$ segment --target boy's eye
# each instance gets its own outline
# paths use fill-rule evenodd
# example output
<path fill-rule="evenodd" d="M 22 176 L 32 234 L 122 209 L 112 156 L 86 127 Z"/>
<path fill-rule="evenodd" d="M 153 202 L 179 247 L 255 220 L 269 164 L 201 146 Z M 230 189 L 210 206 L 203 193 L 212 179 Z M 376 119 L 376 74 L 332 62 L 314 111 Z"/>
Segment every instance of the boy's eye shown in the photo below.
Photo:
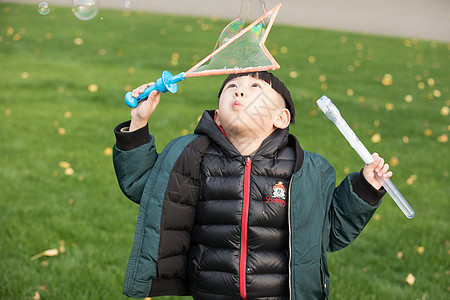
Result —
<path fill-rule="evenodd" d="M 228 88 L 233 88 L 238 87 L 234 84 L 230 84 L 229 83 Z"/>
<path fill-rule="evenodd" d="M 256 83 L 254 83 L 250 86 L 252 87 L 256 87 L 260 88 L 260 85 Z"/>

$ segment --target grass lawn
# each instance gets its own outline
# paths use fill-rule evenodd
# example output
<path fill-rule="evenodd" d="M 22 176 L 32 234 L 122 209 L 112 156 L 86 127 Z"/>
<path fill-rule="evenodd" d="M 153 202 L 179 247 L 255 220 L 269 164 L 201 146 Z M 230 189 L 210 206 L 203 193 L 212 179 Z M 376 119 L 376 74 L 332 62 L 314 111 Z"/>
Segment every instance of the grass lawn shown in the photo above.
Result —
<path fill-rule="evenodd" d="M 121 194 L 115 179 L 110 150 L 114 143 L 113 126 L 129 118 L 129 110 L 123 103 L 123 93 L 145 82 L 156 80 L 165 68 L 175 74 L 188 69 L 211 51 L 226 21 L 206 18 L 177 17 L 144 13 L 102 10 L 91 22 L 75 19 L 69 7 L 54 7 L 51 13 L 45 16 L 38 14 L 36 5 L 0 4 L 0 210 L 0 299 L 32 299 L 38 293 L 42 299 L 126 299 L 121 293 L 128 257 L 131 249 L 138 207 Z M 296 124 L 290 128 L 305 149 L 322 154 L 335 166 L 339 182 L 348 172 L 361 170 L 362 162 L 337 129 L 319 110 L 314 102 L 324 94 L 329 96 L 369 150 L 377 151 L 389 161 L 395 174 L 392 180 L 416 212 L 415 219 L 408 220 L 388 195 L 360 237 L 347 248 L 329 255 L 332 299 L 448 299 L 450 294 L 449 167 L 450 152 L 447 140 L 450 128 L 449 55 L 450 46 L 443 43 L 282 26 L 275 24 L 266 44 L 282 67 L 276 73 L 292 92 L 297 112 Z M 178 94 L 165 94 L 150 124 L 160 149 L 175 136 L 192 132 L 202 111 L 216 108 L 216 95 L 224 76 L 188 79 L 180 83 Z M 61 247 L 59 255 L 30 260 L 32 256 L 45 250 Z M 191 298 L 167 297 L 162 299 L 187 299 Z"/>

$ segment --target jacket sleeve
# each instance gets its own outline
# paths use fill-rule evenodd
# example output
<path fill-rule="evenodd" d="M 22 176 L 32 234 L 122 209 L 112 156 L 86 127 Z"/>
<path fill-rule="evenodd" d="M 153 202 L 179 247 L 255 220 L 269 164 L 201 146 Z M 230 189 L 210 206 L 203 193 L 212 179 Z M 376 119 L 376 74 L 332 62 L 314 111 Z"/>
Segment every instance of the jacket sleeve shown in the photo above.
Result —
<path fill-rule="evenodd" d="M 336 251 L 345 247 L 351 243 L 360 233 L 366 225 L 381 202 L 381 199 L 385 192 L 384 190 L 380 191 L 376 190 L 367 182 L 362 174 L 357 172 L 348 175 L 336 188 L 334 182 L 327 188 L 328 194 L 324 197 L 331 197 L 330 207 L 328 213 L 328 218 L 330 229 L 330 234 L 328 248 L 328 252 Z"/>
<path fill-rule="evenodd" d="M 119 124 L 114 130 L 116 141 L 113 150 L 113 160 L 116 176 L 121 190 L 129 199 L 139 204 L 147 178 L 158 156 L 154 142 L 154 137 L 149 134 L 148 125 L 140 129 L 133 132 L 129 132 L 122 130 L 129 126 L 130 121 Z"/>

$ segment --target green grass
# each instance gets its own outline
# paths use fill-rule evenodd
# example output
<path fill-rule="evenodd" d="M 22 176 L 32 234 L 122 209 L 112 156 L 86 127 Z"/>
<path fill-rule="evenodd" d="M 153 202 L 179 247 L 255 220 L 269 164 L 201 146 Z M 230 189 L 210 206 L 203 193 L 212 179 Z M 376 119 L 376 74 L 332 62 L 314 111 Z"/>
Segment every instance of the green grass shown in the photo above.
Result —
<path fill-rule="evenodd" d="M 123 93 L 141 84 L 156 79 L 165 68 L 174 73 L 184 71 L 209 53 L 226 22 L 218 19 L 178 17 L 140 13 L 102 10 L 93 21 L 80 21 L 73 16 L 69 8 L 57 7 L 47 16 L 38 15 L 36 5 L 20 5 L 0 3 L 0 191 L 0 299 L 31 299 L 37 290 L 42 299 L 126 299 L 121 294 L 123 280 L 132 243 L 138 208 L 122 195 L 116 182 L 111 157 L 103 152 L 114 144 L 113 126 L 129 118 L 129 110 L 123 103 Z M 266 44 L 282 67 L 276 73 L 290 89 L 296 105 L 297 123 L 290 128 L 305 149 L 321 153 L 335 166 L 340 181 L 349 170 L 359 170 L 363 163 L 334 126 L 318 109 L 314 101 L 326 93 L 340 109 L 344 117 L 369 149 L 380 153 L 388 160 L 395 156 L 400 163 L 393 167 L 395 184 L 416 211 L 416 217 L 408 221 L 388 196 L 362 234 L 350 247 L 329 255 L 332 299 L 447 299 L 449 295 L 449 149 L 448 142 L 442 142 L 449 130 L 449 116 L 441 113 L 441 108 L 450 106 L 449 79 L 449 45 L 430 41 L 391 38 L 275 25 Z M 216 94 L 224 76 L 185 80 L 176 95 L 164 95 L 150 126 L 157 139 L 159 150 L 170 140 L 186 131 L 192 132 L 202 110 L 216 108 Z M 30 261 L 30 257 L 46 249 L 57 248 L 62 240 L 67 251 L 56 256 Z M 65 175 L 60 161 L 70 162 L 74 175 Z M 381 81 L 385 73 L 393 74 L 393 85 L 385 86 Z M 405 280 L 410 272 L 416 277 L 415 284 L 409 285 Z M 178 64 L 171 65 L 173 52 L 179 54 Z M 382 137 L 379 143 L 370 142 L 376 132 Z M 99 86 L 96 93 L 87 89 L 92 84 Z M 406 182 L 413 174 L 417 178 L 411 185 Z M 76 38 L 83 39 L 81 46 L 74 43 Z M 411 95 L 412 102 L 405 101 L 405 95 Z M 424 252 L 419 254 L 417 248 L 423 246 Z"/>

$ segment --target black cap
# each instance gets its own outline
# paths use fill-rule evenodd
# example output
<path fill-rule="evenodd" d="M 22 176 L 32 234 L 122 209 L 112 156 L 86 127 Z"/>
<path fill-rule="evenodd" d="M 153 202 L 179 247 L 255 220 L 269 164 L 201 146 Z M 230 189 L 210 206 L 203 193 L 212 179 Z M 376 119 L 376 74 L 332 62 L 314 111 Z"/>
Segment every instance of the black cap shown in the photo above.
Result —
<path fill-rule="evenodd" d="M 225 79 L 219 91 L 218 97 L 220 98 L 220 96 L 227 82 L 235 78 L 244 76 L 248 76 L 262 80 L 269 84 L 272 88 L 282 96 L 285 102 L 286 108 L 290 111 L 291 119 L 290 123 L 295 123 L 295 110 L 293 102 L 289 91 L 286 87 L 283 82 L 282 82 L 275 76 L 273 74 L 266 71 L 259 71 L 257 72 L 251 72 L 231 74 Z"/>

